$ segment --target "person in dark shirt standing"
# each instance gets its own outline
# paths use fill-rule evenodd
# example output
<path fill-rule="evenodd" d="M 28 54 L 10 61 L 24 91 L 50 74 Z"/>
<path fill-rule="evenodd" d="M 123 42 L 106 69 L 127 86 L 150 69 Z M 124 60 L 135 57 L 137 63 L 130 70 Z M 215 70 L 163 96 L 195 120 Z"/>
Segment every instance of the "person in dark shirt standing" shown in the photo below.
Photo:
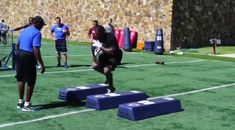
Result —
<path fill-rule="evenodd" d="M 117 59 L 119 47 L 118 46 L 117 41 L 114 35 L 106 33 L 104 27 L 100 25 L 98 25 L 96 29 L 96 32 L 97 40 L 94 40 L 93 44 L 91 45 L 95 48 L 94 51 L 95 58 L 92 65 L 93 69 L 105 75 L 106 81 L 104 82 L 108 84 L 108 92 L 113 92 L 115 91 L 115 87 L 113 85 L 113 78 L 112 71 L 114 71 L 117 65 Z"/>
<path fill-rule="evenodd" d="M 12 30 L 15 31 L 19 31 L 20 30 L 28 27 L 31 26 L 33 17 L 29 17 L 28 22 L 28 23 L 22 26 L 18 27 Z"/>
<path fill-rule="evenodd" d="M 32 111 L 36 110 L 31 106 L 31 98 L 33 94 L 34 86 L 35 86 L 37 73 L 36 72 L 36 65 L 37 61 L 38 63 L 41 67 L 41 73 L 45 73 L 45 67 L 43 61 L 41 57 L 40 46 L 41 48 L 41 30 L 45 24 L 43 19 L 39 16 L 37 16 L 32 19 L 32 25 L 24 29 L 20 34 L 18 38 L 18 42 L 16 45 L 16 50 L 17 48 L 16 55 L 16 78 L 18 83 L 19 101 L 17 107 L 17 108 L 21 108 L 22 111 Z M 26 97 L 24 102 L 24 95 L 25 85 L 27 86 L 26 89 Z"/>
<path fill-rule="evenodd" d="M 51 34 L 55 40 L 55 46 L 57 54 L 57 58 L 58 64 L 57 62 L 57 67 L 60 67 L 61 65 L 61 54 L 65 55 L 64 56 L 64 67 L 67 68 L 68 68 L 67 59 L 68 59 L 67 56 L 67 45 L 66 40 L 67 36 L 71 35 L 70 34 L 69 27 L 66 25 L 62 23 L 61 24 L 61 19 L 60 17 L 56 17 L 56 25 L 54 25 L 51 29 Z"/>
<path fill-rule="evenodd" d="M 105 29 L 105 31 L 107 34 L 115 36 L 115 30 L 113 25 L 112 24 L 112 20 L 113 22 L 112 18 L 108 18 L 108 19 L 107 23 L 103 26 Z M 123 53 L 121 49 L 119 47 L 117 55 L 117 65 L 120 65 L 121 64 L 122 56 L 123 58 Z"/>

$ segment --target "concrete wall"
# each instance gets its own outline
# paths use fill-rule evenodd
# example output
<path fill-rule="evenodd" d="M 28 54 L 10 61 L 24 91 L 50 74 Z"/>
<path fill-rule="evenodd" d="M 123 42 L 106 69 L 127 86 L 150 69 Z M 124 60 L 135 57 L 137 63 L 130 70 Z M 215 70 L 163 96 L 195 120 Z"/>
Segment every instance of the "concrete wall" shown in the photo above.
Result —
<path fill-rule="evenodd" d="M 0 16 L 12 27 L 16 27 L 23 24 L 27 22 L 28 17 L 37 15 L 41 15 L 45 19 L 47 26 L 42 30 L 44 38 L 50 38 L 50 27 L 53 25 L 54 21 L 53 21 L 56 16 L 60 16 L 65 24 L 69 25 L 71 29 L 71 34 L 70 39 L 80 41 L 89 41 L 87 34 L 88 30 L 91 26 L 91 20 L 97 19 L 100 24 L 105 24 L 108 17 L 113 17 L 113 23 L 116 28 L 120 28 L 129 27 L 139 32 L 139 40 L 155 40 L 155 31 L 158 26 L 164 29 L 165 40 L 165 44 L 166 48 L 170 47 L 171 30 L 172 12 L 172 0 L 1 0 L 0 5 Z"/>

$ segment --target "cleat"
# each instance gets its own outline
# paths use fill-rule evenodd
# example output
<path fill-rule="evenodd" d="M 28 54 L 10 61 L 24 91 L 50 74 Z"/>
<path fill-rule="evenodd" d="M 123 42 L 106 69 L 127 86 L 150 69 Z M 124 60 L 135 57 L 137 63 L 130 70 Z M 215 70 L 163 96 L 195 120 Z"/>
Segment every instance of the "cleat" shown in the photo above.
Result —
<path fill-rule="evenodd" d="M 17 104 L 17 108 L 21 109 L 22 108 L 24 107 L 24 101 L 23 103 L 19 103 Z"/>
<path fill-rule="evenodd" d="M 61 67 L 61 64 L 57 64 L 56 67 Z"/>
<path fill-rule="evenodd" d="M 66 64 L 64 66 L 64 68 L 68 69 L 66 68 L 70 67 Z"/>
<path fill-rule="evenodd" d="M 111 93 L 111 90 L 109 89 L 107 89 L 107 94 Z"/>

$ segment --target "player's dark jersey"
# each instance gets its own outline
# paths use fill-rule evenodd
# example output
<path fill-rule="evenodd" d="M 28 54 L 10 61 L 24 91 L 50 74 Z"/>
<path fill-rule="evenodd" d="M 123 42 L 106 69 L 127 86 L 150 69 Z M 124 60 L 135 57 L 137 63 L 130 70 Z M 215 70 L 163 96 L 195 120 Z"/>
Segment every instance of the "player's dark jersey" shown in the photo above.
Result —
<path fill-rule="evenodd" d="M 106 53 L 108 52 L 101 52 L 103 53 L 99 55 L 98 62 L 102 64 L 112 64 L 115 69 L 115 66 L 120 64 L 121 62 L 122 56 L 122 52 L 119 48 L 117 41 L 114 35 L 110 34 L 107 34 L 105 41 L 104 43 L 103 41 L 103 47 L 108 48 L 112 48 L 112 52 Z M 109 62 L 112 61 L 111 63 Z"/>

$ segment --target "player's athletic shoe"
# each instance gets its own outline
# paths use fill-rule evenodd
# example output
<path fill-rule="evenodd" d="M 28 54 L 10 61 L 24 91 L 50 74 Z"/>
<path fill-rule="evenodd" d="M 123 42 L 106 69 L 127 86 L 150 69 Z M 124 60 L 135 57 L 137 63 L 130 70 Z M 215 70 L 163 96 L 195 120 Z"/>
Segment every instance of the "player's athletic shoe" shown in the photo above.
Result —
<path fill-rule="evenodd" d="M 18 107 L 19 109 L 24 107 L 24 102 L 20 103 L 18 103 L 17 105 L 17 109 Z"/>
<path fill-rule="evenodd" d="M 64 65 L 64 68 L 68 69 L 67 68 L 69 67 L 67 63 Z"/>
<path fill-rule="evenodd" d="M 61 64 L 57 64 L 56 67 L 61 67 Z"/>
<path fill-rule="evenodd" d="M 34 112 L 38 110 L 30 105 L 32 104 L 27 105 L 29 106 L 24 106 L 21 110 L 24 112 Z"/>
<path fill-rule="evenodd" d="M 116 88 L 114 87 L 110 87 L 112 88 L 107 88 L 107 93 L 111 93 L 115 92 Z"/>

